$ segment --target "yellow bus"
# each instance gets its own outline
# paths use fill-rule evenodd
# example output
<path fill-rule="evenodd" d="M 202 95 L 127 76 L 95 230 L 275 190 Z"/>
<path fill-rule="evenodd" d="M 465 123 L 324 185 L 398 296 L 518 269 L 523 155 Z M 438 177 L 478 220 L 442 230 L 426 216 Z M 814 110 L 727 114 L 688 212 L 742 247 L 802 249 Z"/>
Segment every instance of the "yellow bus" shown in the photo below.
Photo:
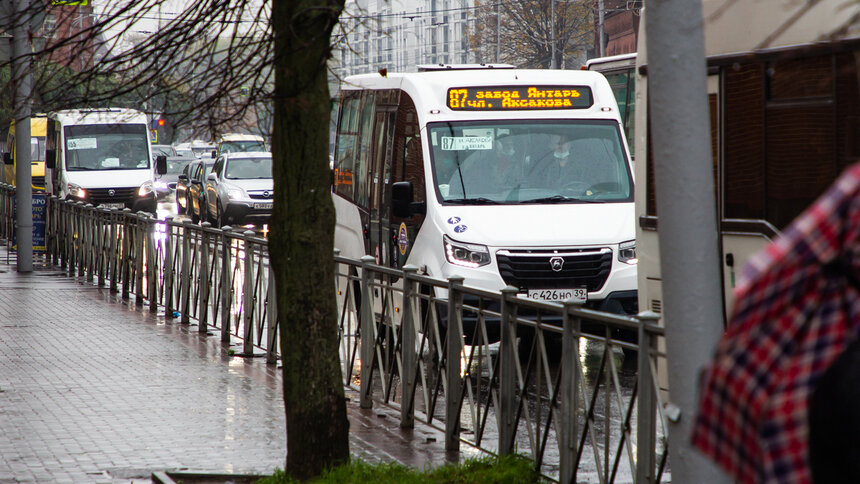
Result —
<path fill-rule="evenodd" d="M 47 119 L 44 114 L 31 116 L 30 121 L 31 151 L 30 152 L 32 184 L 34 189 L 45 190 L 45 146 Z M 10 126 L 6 142 L 6 152 L 3 157 L 5 168 L 2 172 L 4 182 L 12 185 L 16 185 L 16 169 L 17 161 L 15 130 L 15 121 L 13 120 Z"/>

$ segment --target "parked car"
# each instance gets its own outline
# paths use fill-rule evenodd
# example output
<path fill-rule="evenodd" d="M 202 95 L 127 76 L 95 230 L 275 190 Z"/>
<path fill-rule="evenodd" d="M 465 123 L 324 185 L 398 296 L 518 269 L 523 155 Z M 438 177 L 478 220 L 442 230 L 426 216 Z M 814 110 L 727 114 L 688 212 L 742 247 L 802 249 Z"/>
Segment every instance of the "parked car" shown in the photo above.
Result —
<path fill-rule="evenodd" d="M 194 168 L 190 175 L 188 188 L 186 192 L 186 205 L 188 207 L 188 213 L 191 217 L 193 223 L 209 220 L 206 213 L 205 196 L 205 188 L 207 176 L 212 170 L 216 160 L 210 159 L 203 159 L 196 163 Z"/>
<path fill-rule="evenodd" d="M 156 176 L 154 182 L 154 187 L 159 200 L 169 197 L 175 192 L 177 185 L 179 176 L 190 162 L 195 160 L 196 158 L 192 156 L 180 156 L 173 146 L 167 145 L 152 145 L 153 157 L 157 155 L 165 155 L 167 160 L 167 172 Z"/>
<path fill-rule="evenodd" d="M 225 153 L 217 158 L 211 172 L 206 178 L 205 192 L 206 216 L 218 226 L 237 224 L 262 223 L 268 221 L 272 211 L 273 201 L 272 156 L 270 152 L 242 152 L 238 153 Z"/>
<path fill-rule="evenodd" d="M 175 193 L 175 197 L 178 207 L 177 209 L 179 214 L 183 214 L 190 213 L 189 206 L 187 203 L 187 192 L 190 185 L 190 174 L 193 173 L 194 167 L 201 162 L 196 161 L 192 161 L 184 167 L 182 171 L 178 176 Z"/>
<path fill-rule="evenodd" d="M 263 137 L 256 135 L 230 133 L 222 135 L 218 143 L 216 153 L 216 157 L 224 153 L 239 152 L 256 152 L 269 151 L 267 146 Z"/>

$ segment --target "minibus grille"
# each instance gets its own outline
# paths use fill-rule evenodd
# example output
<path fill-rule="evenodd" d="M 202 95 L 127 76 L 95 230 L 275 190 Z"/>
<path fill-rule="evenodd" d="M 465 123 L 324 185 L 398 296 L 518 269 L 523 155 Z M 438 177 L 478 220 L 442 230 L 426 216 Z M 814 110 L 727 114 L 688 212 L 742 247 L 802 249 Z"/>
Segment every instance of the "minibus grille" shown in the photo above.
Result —
<path fill-rule="evenodd" d="M 612 264 L 612 251 L 608 248 L 591 248 L 585 249 L 521 250 L 501 250 L 496 252 L 497 262 L 501 276 L 506 284 L 514 286 L 522 290 L 529 289 L 566 289 L 584 287 L 591 292 L 600 290 L 608 278 Z"/>
<path fill-rule="evenodd" d="M 130 201 L 134 200 L 139 188 L 131 188 L 97 188 L 87 189 L 87 201 L 95 204 L 102 203 L 114 203 Z"/>

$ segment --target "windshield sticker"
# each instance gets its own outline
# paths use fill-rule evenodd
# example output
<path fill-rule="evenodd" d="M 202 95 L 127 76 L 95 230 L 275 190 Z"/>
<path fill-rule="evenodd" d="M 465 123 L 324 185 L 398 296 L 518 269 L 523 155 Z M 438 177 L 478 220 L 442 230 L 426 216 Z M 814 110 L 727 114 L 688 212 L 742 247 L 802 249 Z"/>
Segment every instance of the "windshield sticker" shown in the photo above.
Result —
<path fill-rule="evenodd" d="M 464 136 L 460 137 L 441 137 L 441 146 L 442 150 L 450 151 L 454 150 L 458 151 L 467 150 L 489 150 L 493 148 L 493 138 L 490 136 Z"/>
<path fill-rule="evenodd" d="M 93 149 L 97 149 L 97 138 L 68 138 L 67 141 L 67 150 Z"/>
<path fill-rule="evenodd" d="M 462 233 L 466 231 L 467 230 L 467 226 L 465 225 L 459 225 L 453 228 L 456 233 Z"/>
<path fill-rule="evenodd" d="M 401 255 L 405 255 L 408 245 L 408 239 L 407 228 L 405 223 L 401 223 L 398 233 L 398 247 Z"/>
<path fill-rule="evenodd" d="M 447 221 L 449 224 L 454 225 L 458 224 L 461 220 L 461 218 L 456 216 L 449 218 Z"/>

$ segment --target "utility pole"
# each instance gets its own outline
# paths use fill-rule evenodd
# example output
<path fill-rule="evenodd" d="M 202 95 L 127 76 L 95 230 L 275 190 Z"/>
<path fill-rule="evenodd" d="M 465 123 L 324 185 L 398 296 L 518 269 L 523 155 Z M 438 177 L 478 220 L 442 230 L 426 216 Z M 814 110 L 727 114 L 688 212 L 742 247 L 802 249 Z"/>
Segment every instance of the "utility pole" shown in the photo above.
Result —
<path fill-rule="evenodd" d="M 598 26 L 599 44 L 599 48 L 598 57 L 604 57 L 606 54 L 605 46 L 606 47 L 604 38 L 605 34 L 604 13 L 604 0 L 598 0 Z"/>
<path fill-rule="evenodd" d="M 660 255 L 663 284 L 669 393 L 670 401 L 667 405 L 668 427 L 673 481 L 685 483 L 729 484 L 730 480 L 714 464 L 692 448 L 689 438 L 697 407 L 697 384 L 699 372 L 707 362 L 723 331 L 720 265 L 718 245 L 717 217 L 712 166 L 704 46 L 702 0 L 649 0 L 645 16 L 648 89 L 654 160 Z"/>
<path fill-rule="evenodd" d="M 550 69 L 557 69 L 556 54 L 556 44 L 555 11 L 555 0 L 550 0 L 550 19 L 551 27 L 550 31 L 551 53 L 551 58 Z"/>
<path fill-rule="evenodd" d="M 500 64 L 500 42 L 501 34 L 500 36 L 501 26 L 501 0 L 497 0 L 496 7 L 497 30 L 496 41 L 496 49 L 495 62 Z"/>
<path fill-rule="evenodd" d="M 31 68 L 30 19 L 33 13 L 28 11 L 30 4 L 29 0 L 15 0 L 15 14 L 13 18 L 12 61 L 12 78 L 14 82 L 14 95 L 16 134 L 15 142 L 16 158 L 16 210 L 17 268 L 18 272 L 33 272 L 33 245 L 32 234 L 33 230 L 31 174 L 31 149 L 30 126 L 32 79 Z"/>

